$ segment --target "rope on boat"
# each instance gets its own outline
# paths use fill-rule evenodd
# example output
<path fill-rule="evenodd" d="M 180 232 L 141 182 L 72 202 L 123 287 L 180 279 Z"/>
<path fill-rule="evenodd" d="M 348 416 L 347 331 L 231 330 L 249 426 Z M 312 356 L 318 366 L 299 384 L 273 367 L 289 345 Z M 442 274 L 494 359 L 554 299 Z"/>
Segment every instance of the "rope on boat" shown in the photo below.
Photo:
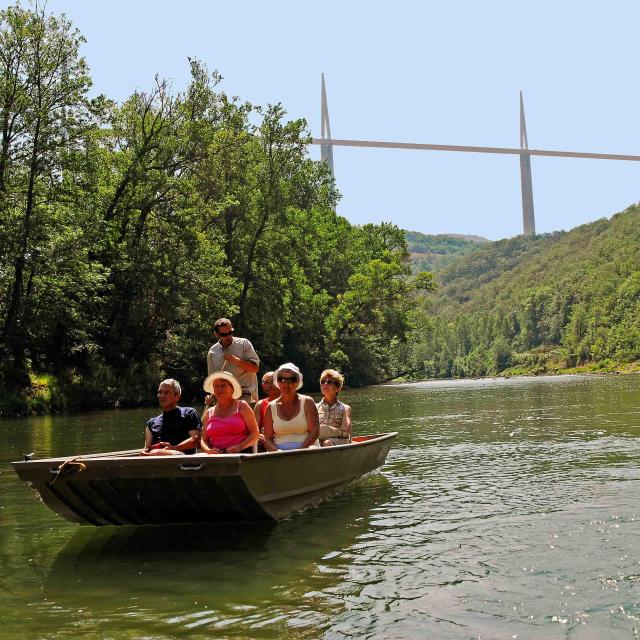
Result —
<path fill-rule="evenodd" d="M 48 485 L 53 485 L 61 476 L 68 475 L 72 473 L 80 472 L 86 470 L 86 465 L 80 461 L 80 457 L 77 457 L 66 460 L 58 466 L 57 471 L 54 476 L 49 482 Z"/>

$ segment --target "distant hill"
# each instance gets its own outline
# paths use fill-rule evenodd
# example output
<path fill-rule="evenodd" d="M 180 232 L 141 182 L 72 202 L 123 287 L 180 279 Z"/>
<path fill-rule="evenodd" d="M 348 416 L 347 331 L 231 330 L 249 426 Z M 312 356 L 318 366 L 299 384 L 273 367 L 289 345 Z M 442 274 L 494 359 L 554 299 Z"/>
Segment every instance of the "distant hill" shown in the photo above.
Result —
<path fill-rule="evenodd" d="M 405 231 L 408 248 L 411 255 L 413 272 L 425 271 L 440 272 L 453 262 L 457 257 L 471 253 L 490 241 L 480 236 L 455 234 L 429 235 L 413 231 Z"/>
<path fill-rule="evenodd" d="M 466 255 L 457 255 L 447 268 L 435 274 L 439 285 L 429 310 L 429 329 L 415 338 L 414 367 L 419 377 L 438 376 L 471 376 L 508 373 L 559 371 L 582 365 L 605 370 L 640 360 L 640 206 L 633 206 L 609 219 L 603 219 L 563 232 L 527 238 L 521 236 L 480 245 Z"/>

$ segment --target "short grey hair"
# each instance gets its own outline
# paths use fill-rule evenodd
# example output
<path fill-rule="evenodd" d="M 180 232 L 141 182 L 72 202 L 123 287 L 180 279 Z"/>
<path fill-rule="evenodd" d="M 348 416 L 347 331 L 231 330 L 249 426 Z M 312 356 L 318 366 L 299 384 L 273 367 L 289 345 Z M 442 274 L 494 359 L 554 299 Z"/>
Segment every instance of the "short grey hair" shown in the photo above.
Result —
<path fill-rule="evenodd" d="M 181 396 L 181 387 L 179 382 L 174 379 L 170 378 L 164 380 L 159 383 L 159 387 L 164 385 L 171 386 L 175 394 Z"/>
<path fill-rule="evenodd" d="M 232 323 L 230 319 L 226 318 L 223 317 L 216 320 L 214 324 L 214 331 L 217 332 L 220 327 L 227 326 L 232 326 Z"/>

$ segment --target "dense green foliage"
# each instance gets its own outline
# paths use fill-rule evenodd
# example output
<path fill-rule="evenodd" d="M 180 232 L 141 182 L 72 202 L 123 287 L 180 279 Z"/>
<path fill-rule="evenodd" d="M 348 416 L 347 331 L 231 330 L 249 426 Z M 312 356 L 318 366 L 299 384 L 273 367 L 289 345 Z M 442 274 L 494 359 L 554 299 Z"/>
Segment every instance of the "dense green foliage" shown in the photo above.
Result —
<path fill-rule="evenodd" d="M 459 257 L 471 253 L 489 240 L 476 236 L 446 235 L 430 235 L 412 231 L 405 231 L 408 249 L 411 256 L 412 269 L 415 274 L 423 271 L 427 271 L 436 273 L 442 271 Z"/>
<path fill-rule="evenodd" d="M 531 238 L 518 237 L 489 244 L 456 262 L 440 276 L 440 288 L 431 308 L 432 315 L 414 335 L 409 368 L 413 376 L 478 376 L 502 373 L 557 371 L 588 363 L 607 369 L 611 363 L 626 363 L 640 360 L 640 207 L 634 206 L 608 220 L 600 220 L 565 232 Z"/>
<path fill-rule="evenodd" d="M 638 207 L 565 233 L 492 242 L 470 236 L 431 236 L 403 231 L 390 224 L 355 226 L 333 212 L 338 195 L 326 166 L 307 157 L 309 137 L 304 120 L 288 121 L 282 105 L 256 106 L 227 96 L 220 88 L 221 77 L 196 60 L 189 60 L 191 79 L 185 90 L 176 93 L 160 78 L 119 105 L 103 96 L 90 98 L 91 78 L 79 49 L 84 40 L 67 19 L 12 6 L 0 14 L 0 415 L 49 408 L 77 408 L 149 402 L 159 379 L 171 375 L 183 383 L 187 400 L 198 396 L 215 318 L 232 317 L 238 334 L 252 339 L 266 371 L 289 359 L 299 364 L 311 386 L 325 366 L 339 367 L 353 386 L 404 376 L 418 378 L 561 370 L 586 363 L 602 367 L 640 360 L 640 216 Z"/>
<path fill-rule="evenodd" d="M 287 121 L 282 105 L 259 107 L 227 97 L 218 87 L 221 78 L 198 61 L 190 60 L 191 81 L 184 91 L 175 93 L 158 77 L 150 90 L 137 92 L 120 105 L 102 96 L 89 99 L 90 76 L 78 49 L 84 39 L 67 20 L 15 6 L 0 12 L 0 242 L 3 249 L 0 261 L 0 390 L 5 412 L 25 410 L 25 397 L 45 379 L 49 404 L 71 407 L 102 406 L 117 400 L 126 405 L 150 400 L 160 377 L 173 375 L 185 385 L 187 399 L 196 394 L 205 373 L 205 354 L 212 340 L 211 326 L 218 316 L 232 317 L 238 334 L 252 339 L 266 369 L 293 359 L 312 382 L 324 366 L 340 366 L 352 386 L 395 376 L 394 346 L 405 343 L 409 314 L 421 287 L 432 285 L 428 277 L 411 278 L 404 233 L 390 224 L 355 226 L 333 212 L 338 195 L 325 165 L 307 158 L 309 135 L 303 120 Z"/>

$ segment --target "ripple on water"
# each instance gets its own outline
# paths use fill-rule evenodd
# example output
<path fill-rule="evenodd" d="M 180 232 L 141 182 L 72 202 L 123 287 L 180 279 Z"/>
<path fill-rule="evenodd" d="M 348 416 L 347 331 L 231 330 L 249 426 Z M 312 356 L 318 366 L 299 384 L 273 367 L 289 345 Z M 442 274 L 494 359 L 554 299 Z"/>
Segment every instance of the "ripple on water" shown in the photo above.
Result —
<path fill-rule="evenodd" d="M 423 616 L 421 626 L 444 638 L 475 637 L 625 637 L 640 632 L 637 622 L 639 564 L 635 540 L 640 450 L 637 439 L 636 411 L 623 406 L 592 416 L 587 398 L 574 402 L 552 402 L 542 409 L 486 407 L 484 411 L 437 411 L 425 400 L 417 420 L 405 422 L 402 445 L 395 449 L 384 472 L 396 490 L 392 501 L 376 509 L 371 521 L 374 531 L 352 546 L 348 577 L 341 588 L 349 594 L 347 607 L 351 633 L 375 638 L 391 625 L 399 638 L 419 633 L 415 616 Z M 602 589 L 616 589 L 615 600 L 624 602 L 616 610 Z M 376 616 L 353 616 L 367 606 Z M 605 566 L 616 567 L 615 573 L 603 572 Z M 346 634 L 347 625 L 333 629 Z"/>
<path fill-rule="evenodd" d="M 640 554 L 637 547 L 640 497 L 639 378 L 576 378 L 460 381 L 368 389 L 349 395 L 360 432 L 400 431 L 382 474 L 370 476 L 324 506 L 264 530 L 235 529 L 145 533 L 79 532 L 52 530 L 51 517 L 34 502 L 12 498 L 4 510 L 16 524 L 0 529 L 10 533 L 5 559 L 12 571 L 5 586 L 18 596 L 0 596 L 4 611 L 24 610 L 16 605 L 28 602 L 36 637 L 106 637 L 105 629 L 115 638 L 235 637 L 242 638 L 534 638 L 640 638 Z M 0 474 L 0 489 L 15 490 Z M 16 569 L 26 563 L 30 583 Z"/>

